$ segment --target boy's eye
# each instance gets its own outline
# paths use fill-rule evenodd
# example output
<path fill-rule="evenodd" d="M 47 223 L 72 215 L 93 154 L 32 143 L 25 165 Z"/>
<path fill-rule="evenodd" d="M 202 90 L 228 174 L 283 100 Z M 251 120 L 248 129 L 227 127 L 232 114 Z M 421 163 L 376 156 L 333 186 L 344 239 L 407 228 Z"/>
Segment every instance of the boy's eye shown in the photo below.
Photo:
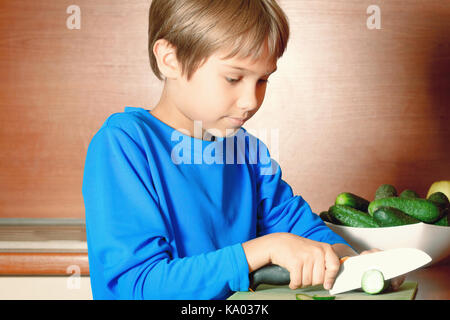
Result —
<path fill-rule="evenodd" d="M 232 84 L 236 83 L 240 80 L 238 79 L 236 79 L 227 77 L 226 80 L 228 82 Z"/>
<path fill-rule="evenodd" d="M 227 77 L 226 80 L 228 82 L 231 84 L 235 84 L 240 81 L 240 79 L 236 79 Z M 269 80 L 267 79 L 262 79 L 258 80 L 258 83 L 261 84 L 265 84 L 269 82 Z"/>

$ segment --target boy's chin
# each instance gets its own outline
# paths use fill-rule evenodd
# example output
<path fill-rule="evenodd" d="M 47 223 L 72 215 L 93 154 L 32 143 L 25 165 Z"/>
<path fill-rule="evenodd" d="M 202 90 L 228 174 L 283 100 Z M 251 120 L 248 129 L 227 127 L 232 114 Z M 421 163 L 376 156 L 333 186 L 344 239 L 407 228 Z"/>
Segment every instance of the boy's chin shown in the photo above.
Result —
<path fill-rule="evenodd" d="M 208 130 L 205 136 L 209 139 L 207 140 L 211 140 L 212 136 L 214 136 L 220 138 L 228 138 L 233 136 L 236 135 L 241 128 L 239 127 L 237 128 L 228 128 L 224 130 L 216 130 L 218 129 L 212 130 Z"/>

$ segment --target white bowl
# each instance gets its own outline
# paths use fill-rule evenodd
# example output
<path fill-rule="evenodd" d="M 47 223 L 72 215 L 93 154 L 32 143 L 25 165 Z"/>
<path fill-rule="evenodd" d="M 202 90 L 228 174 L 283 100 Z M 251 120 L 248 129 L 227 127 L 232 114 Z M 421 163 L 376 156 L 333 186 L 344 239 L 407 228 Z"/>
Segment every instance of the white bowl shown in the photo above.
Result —
<path fill-rule="evenodd" d="M 420 249 L 428 254 L 433 260 L 427 266 L 434 264 L 444 259 L 450 255 L 450 227 L 433 225 L 424 223 L 420 223 L 401 226 L 372 228 L 360 228 L 337 225 L 329 222 L 325 222 L 327 226 L 331 228 L 336 233 L 343 237 L 353 248 L 359 252 L 369 249 L 376 248 L 383 250 L 408 247 Z"/>

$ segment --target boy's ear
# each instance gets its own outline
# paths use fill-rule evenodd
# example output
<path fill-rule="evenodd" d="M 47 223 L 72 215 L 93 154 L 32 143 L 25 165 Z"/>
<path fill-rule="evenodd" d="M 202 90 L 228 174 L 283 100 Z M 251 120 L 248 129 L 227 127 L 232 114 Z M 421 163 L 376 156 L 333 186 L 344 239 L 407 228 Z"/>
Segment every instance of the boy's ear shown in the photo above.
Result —
<path fill-rule="evenodd" d="M 174 79 L 180 76 L 181 72 L 181 69 L 176 56 L 176 47 L 171 44 L 171 43 L 164 39 L 160 39 L 155 42 L 153 49 L 153 54 L 154 54 L 160 71 L 162 75 L 164 75 L 166 79 Z"/>

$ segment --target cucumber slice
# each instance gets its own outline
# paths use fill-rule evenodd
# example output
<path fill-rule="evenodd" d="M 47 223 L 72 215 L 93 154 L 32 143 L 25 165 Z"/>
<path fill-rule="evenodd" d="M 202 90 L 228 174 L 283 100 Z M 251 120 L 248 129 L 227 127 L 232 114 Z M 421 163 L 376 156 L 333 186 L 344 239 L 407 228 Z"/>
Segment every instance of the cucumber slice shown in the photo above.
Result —
<path fill-rule="evenodd" d="M 327 295 L 322 296 L 320 295 L 313 295 L 313 300 L 335 300 L 336 297 L 335 296 Z"/>
<path fill-rule="evenodd" d="M 316 295 L 316 294 L 312 296 L 310 295 L 299 293 L 301 294 L 296 294 L 296 300 L 334 300 L 335 298 L 335 296 L 327 295 L 322 296 L 320 295 Z"/>
<path fill-rule="evenodd" d="M 388 287 L 390 282 L 384 279 L 383 273 L 381 271 L 374 269 L 373 269 L 366 271 L 363 275 L 361 281 L 361 287 L 364 292 L 368 294 L 377 294 L 382 292 Z"/>
<path fill-rule="evenodd" d="M 312 296 L 305 294 L 296 294 L 296 300 L 313 300 Z"/>

